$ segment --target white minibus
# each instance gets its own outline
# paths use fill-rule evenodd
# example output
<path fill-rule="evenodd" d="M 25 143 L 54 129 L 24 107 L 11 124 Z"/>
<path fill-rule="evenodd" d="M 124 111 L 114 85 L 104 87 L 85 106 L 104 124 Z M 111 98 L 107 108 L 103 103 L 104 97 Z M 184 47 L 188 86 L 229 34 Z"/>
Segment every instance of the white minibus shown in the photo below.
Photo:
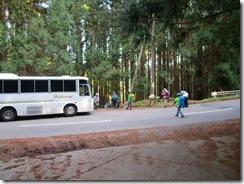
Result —
<path fill-rule="evenodd" d="M 3 121 L 13 121 L 19 116 L 47 115 L 50 114 L 59 114 L 63 113 L 67 116 L 75 116 L 79 112 L 89 112 L 93 111 L 93 101 L 90 87 L 89 82 L 87 77 L 56 76 L 20 76 L 10 73 L 0 73 L 0 119 Z"/>

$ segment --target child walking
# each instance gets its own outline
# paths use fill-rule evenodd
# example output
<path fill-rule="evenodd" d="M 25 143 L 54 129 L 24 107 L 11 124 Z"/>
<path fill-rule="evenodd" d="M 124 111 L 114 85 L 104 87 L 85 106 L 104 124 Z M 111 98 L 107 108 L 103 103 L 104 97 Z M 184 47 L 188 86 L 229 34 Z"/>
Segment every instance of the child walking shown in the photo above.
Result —
<path fill-rule="evenodd" d="M 133 98 L 131 92 L 130 94 L 130 90 L 128 93 L 128 97 L 127 102 L 128 103 L 127 106 L 127 111 L 130 107 L 130 110 L 132 110 L 132 102 Z"/>
<path fill-rule="evenodd" d="M 175 117 L 176 115 L 177 117 L 180 113 L 182 119 L 184 116 L 182 112 L 181 113 L 181 109 L 184 105 L 184 100 L 183 95 L 182 97 L 180 93 L 177 93 L 177 96 L 174 101 L 173 105 L 176 104 L 177 110 Z"/>

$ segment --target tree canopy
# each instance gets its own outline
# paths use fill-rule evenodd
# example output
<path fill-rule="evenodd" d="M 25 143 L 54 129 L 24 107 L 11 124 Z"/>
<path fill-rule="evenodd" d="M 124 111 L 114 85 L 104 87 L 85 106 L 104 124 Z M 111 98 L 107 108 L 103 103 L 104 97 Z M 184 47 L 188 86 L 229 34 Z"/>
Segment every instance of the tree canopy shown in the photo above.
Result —
<path fill-rule="evenodd" d="M 231 0 L 216 1 L 212 0 L 130 0 L 126 1 L 122 0 L 72 0 L 68 1 L 62 0 L 0 0 L 0 68 L 1 72 L 12 72 L 19 75 L 79 75 L 88 76 L 94 93 L 99 92 L 102 102 L 108 100 L 113 91 L 119 94 L 123 103 L 126 99 L 127 92 L 133 88 L 137 100 L 148 98 L 150 94 L 150 86 L 155 82 L 154 95 L 160 96 L 162 89 L 167 87 L 172 97 L 180 90 L 188 91 L 191 99 L 202 99 L 210 96 L 210 91 L 240 89 L 240 2 Z M 133 83 L 133 76 L 136 76 Z"/>

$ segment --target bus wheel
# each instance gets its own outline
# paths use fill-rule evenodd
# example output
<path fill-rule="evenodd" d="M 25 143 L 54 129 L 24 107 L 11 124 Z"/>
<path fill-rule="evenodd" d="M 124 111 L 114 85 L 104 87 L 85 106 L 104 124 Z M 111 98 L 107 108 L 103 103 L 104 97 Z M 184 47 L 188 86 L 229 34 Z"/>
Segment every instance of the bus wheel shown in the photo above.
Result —
<path fill-rule="evenodd" d="M 70 105 L 66 105 L 64 108 L 64 112 L 65 116 L 75 116 L 77 112 L 77 107 L 75 105 L 69 104 Z"/>
<path fill-rule="evenodd" d="M 2 121 L 12 121 L 16 119 L 17 115 L 16 110 L 13 108 L 6 108 L 2 109 L 0 113 L 0 117 Z"/>

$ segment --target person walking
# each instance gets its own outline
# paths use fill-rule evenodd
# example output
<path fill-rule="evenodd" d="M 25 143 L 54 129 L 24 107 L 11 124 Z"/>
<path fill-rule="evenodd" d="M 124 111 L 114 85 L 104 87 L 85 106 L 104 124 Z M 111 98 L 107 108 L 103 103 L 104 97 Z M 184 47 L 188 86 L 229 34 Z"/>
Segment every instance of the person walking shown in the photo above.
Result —
<path fill-rule="evenodd" d="M 188 97 L 189 95 L 187 91 L 182 90 L 181 92 L 180 92 L 184 99 L 184 106 L 182 107 L 188 107 Z"/>
<path fill-rule="evenodd" d="M 94 103 L 94 109 L 96 110 L 98 107 L 100 98 L 99 97 L 98 93 L 96 93 L 93 99 Z"/>
<path fill-rule="evenodd" d="M 129 107 L 131 111 L 132 109 L 132 102 L 133 98 L 131 92 L 130 94 L 130 90 L 128 93 L 127 104 L 127 108 L 126 108 L 128 111 Z"/>
<path fill-rule="evenodd" d="M 164 103 L 168 103 L 169 101 L 169 93 L 167 89 L 165 87 L 162 91 L 162 94 Z"/>
<path fill-rule="evenodd" d="M 184 116 L 182 112 L 181 113 L 181 109 L 184 105 L 184 97 L 179 93 L 177 93 L 177 96 L 174 101 L 173 105 L 176 104 L 177 110 L 176 115 L 174 116 L 178 116 L 180 113 L 182 119 Z"/>

